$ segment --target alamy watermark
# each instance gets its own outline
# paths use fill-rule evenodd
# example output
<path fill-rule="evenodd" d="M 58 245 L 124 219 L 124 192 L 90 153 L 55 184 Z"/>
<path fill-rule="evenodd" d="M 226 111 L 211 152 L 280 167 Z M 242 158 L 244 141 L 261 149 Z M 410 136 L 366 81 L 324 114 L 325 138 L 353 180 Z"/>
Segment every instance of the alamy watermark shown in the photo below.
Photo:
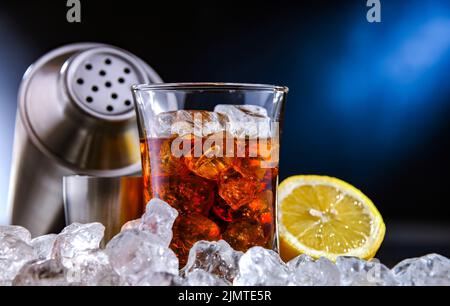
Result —
<path fill-rule="evenodd" d="M 69 23 L 80 23 L 81 21 L 81 1 L 79 0 L 67 0 L 66 6 L 69 8 L 66 15 L 66 18 Z"/>
<path fill-rule="evenodd" d="M 367 0 L 366 6 L 371 8 L 367 11 L 366 18 L 369 23 L 375 23 L 373 22 L 380 23 L 381 21 L 381 4 L 380 0 Z"/>
<path fill-rule="evenodd" d="M 66 15 L 66 18 L 69 23 L 81 23 L 81 0 L 67 0 L 66 5 L 69 8 Z M 380 23 L 381 21 L 381 4 L 380 0 L 367 0 L 366 6 L 370 8 L 367 12 L 366 18 L 369 23 L 375 23 L 373 22 Z"/>

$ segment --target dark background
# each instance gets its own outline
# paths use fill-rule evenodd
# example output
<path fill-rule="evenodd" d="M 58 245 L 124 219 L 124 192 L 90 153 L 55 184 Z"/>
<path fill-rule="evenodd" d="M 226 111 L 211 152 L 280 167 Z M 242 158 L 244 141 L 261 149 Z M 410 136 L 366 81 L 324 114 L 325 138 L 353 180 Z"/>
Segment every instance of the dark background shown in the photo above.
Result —
<path fill-rule="evenodd" d="M 0 8 L 0 195 L 0 221 L 6 197 L 16 104 L 16 94 L 21 77 L 28 66 L 44 53 L 64 44 L 82 41 L 93 41 L 113 44 L 135 53 L 151 65 L 166 82 L 197 81 L 213 81 L 265 83 L 289 86 L 290 90 L 286 107 L 281 156 L 281 178 L 296 174 L 324 174 L 341 178 L 363 190 L 375 203 L 384 217 L 387 225 L 387 235 L 378 257 L 389 265 L 403 258 L 437 252 L 450 257 L 450 199 L 449 188 L 450 160 L 450 1 L 382 1 L 382 23 L 368 23 L 366 1 L 262 1 L 256 2 L 246 1 L 219 3 L 195 1 L 190 3 L 174 1 L 104 1 L 82 0 L 82 23 L 73 25 L 66 21 L 66 1 L 1 1 Z"/>

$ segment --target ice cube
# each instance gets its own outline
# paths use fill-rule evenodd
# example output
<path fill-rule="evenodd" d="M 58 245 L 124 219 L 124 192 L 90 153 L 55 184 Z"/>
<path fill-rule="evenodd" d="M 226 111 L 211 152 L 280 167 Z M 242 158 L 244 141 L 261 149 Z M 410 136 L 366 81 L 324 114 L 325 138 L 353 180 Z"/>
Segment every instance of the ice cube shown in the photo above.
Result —
<path fill-rule="evenodd" d="M 180 176 L 158 177 L 155 181 L 155 189 L 159 198 L 163 199 L 173 207 L 185 214 L 197 213 L 207 215 L 214 201 L 214 189 L 215 185 L 210 181 L 194 175 L 188 175 L 184 176 Z"/>
<path fill-rule="evenodd" d="M 219 113 L 204 111 L 197 111 L 179 110 L 177 111 L 167 112 L 158 114 L 156 117 L 153 129 L 154 133 L 159 137 L 169 137 L 170 135 L 177 134 L 178 136 L 195 135 L 199 137 L 207 136 L 213 134 L 224 131 L 226 126 L 226 117 Z"/>
<path fill-rule="evenodd" d="M 141 222 L 140 229 L 149 231 L 151 233 L 159 237 L 163 242 L 162 246 L 167 247 L 169 246 L 173 236 L 172 231 L 172 226 L 178 215 L 177 210 L 173 208 L 168 204 L 162 200 L 156 198 L 153 199 L 147 204 L 146 211 L 142 217 Z"/>
<path fill-rule="evenodd" d="M 206 112 L 202 111 L 202 117 L 194 114 L 194 126 L 198 127 L 197 126 L 201 124 L 202 132 L 201 136 L 207 136 L 215 134 L 218 135 L 222 135 L 222 132 L 225 131 L 227 122 L 227 117 L 222 114 L 214 112 Z"/>
<path fill-rule="evenodd" d="M 194 139 L 191 135 L 178 138 L 174 136 L 164 139 L 150 140 L 145 144 L 148 148 L 144 148 L 150 153 L 144 154 L 145 159 L 144 161 L 147 165 L 144 169 L 144 171 L 152 170 L 148 173 L 144 173 L 145 175 L 160 176 L 165 176 L 169 175 L 178 176 L 186 175 L 190 172 L 182 158 L 179 157 L 190 155 L 189 154 L 194 146 Z M 184 149 L 186 145 L 186 150 Z"/>
<path fill-rule="evenodd" d="M 244 251 L 254 246 L 265 246 L 268 241 L 269 237 L 265 235 L 263 225 L 257 221 L 253 219 L 245 218 L 235 219 L 234 221 L 227 225 L 226 229 L 223 234 L 223 239 L 227 241 L 235 250 Z"/>
<path fill-rule="evenodd" d="M 267 110 L 261 106 L 251 105 L 217 105 L 214 109 L 215 112 L 226 115 L 228 120 L 227 131 L 236 138 L 245 138 L 246 136 L 250 138 L 271 138 L 271 121 L 267 114 Z"/>
<path fill-rule="evenodd" d="M 278 138 L 271 138 L 269 139 L 257 139 L 259 140 L 252 139 L 245 143 L 246 145 L 245 150 L 238 148 L 244 147 L 244 142 L 241 140 L 236 141 L 237 151 L 237 156 L 246 158 L 237 158 L 235 161 L 235 166 L 240 170 L 237 170 L 247 176 L 251 176 L 256 178 L 259 180 L 268 180 L 269 182 L 278 175 L 279 153 L 279 142 Z"/>
<path fill-rule="evenodd" d="M 29 244 L 30 244 L 31 239 L 31 235 L 29 231 L 26 229 L 20 226 L 0 226 L 0 240 L 3 236 L 8 235 L 14 236 Z"/>
<path fill-rule="evenodd" d="M 65 286 L 69 285 L 66 279 L 66 268 L 59 262 L 53 259 L 48 260 L 38 260 L 32 261 L 24 265 L 20 271 L 14 279 L 13 284 L 15 286 Z"/>
<path fill-rule="evenodd" d="M 93 251 L 82 252 L 72 259 L 72 266 L 67 273 L 67 281 L 73 284 L 85 286 L 116 286 L 120 284 L 120 276 L 115 271 L 110 263 L 108 256 L 103 250 L 95 250 Z"/>
<path fill-rule="evenodd" d="M 355 257 L 342 256 L 344 257 L 337 257 L 336 264 L 341 274 L 341 284 L 345 286 L 392 286 L 397 284 L 391 271 L 377 260 L 366 261 Z"/>
<path fill-rule="evenodd" d="M 406 259 L 395 266 L 392 270 L 396 279 L 399 283 L 399 285 L 406 286 L 450 286 L 450 259 L 449 259 L 437 254 L 429 254 L 419 258 Z"/>
<path fill-rule="evenodd" d="M 239 215 L 246 218 L 255 220 L 260 223 L 269 228 L 274 226 L 274 207 L 273 203 L 275 198 L 271 190 L 264 190 L 256 195 L 254 199 L 246 205 L 245 205 L 238 210 L 235 215 Z"/>
<path fill-rule="evenodd" d="M 159 114 L 154 118 L 153 123 L 150 128 L 151 128 L 151 133 L 154 137 L 165 138 L 172 136 L 171 135 L 171 130 L 172 124 L 176 119 L 177 111 L 173 111 L 169 112 L 164 112 Z"/>
<path fill-rule="evenodd" d="M 237 276 L 233 281 L 233 285 L 244 286 L 282 286 L 287 284 L 288 282 L 289 269 L 281 260 L 279 256 L 276 252 L 259 247 L 253 247 L 246 252 L 241 258 L 239 262 L 239 272 Z"/>
<path fill-rule="evenodd" d="M 218 276 L 230 282 L 232 282 L 238 272 L 238 266 L 239 260 L 243 253 L 238 251 L 233 250 L 229 244 L 223 240 L 215 242 L 203 241 L 196 242 L 189 252 L 188 262 L 181 272 L 186 275 L 187 275 L 196 270 L 200 269 Z"/>
<path fill-rule="evenodd" d="M 121 231 L 129 230 L 134 229 L 139 229 L 141 226 L 141 222 L 142 222 L 141 218 L 133 220 L 127 222 L 121 227 Z"/>
<path fill-rule="evenodd" d="M 7 234 L 3 234 L 0 238 L 0 285 L 10 285 L 12 281 L 24 264 L 28 262 L 37 258 L 37 254 L 35 250 L 21 239 L 17 236 Z"/>
<path fill-rule="evenodd" d="M 182 285 L 185 286 L 228 286 L 232 284 L 214 274 L 209 273 L 204 270 L 198 269 L 196 269 L 186 275 L 185 279 L 183 281 Z"/>
<path fill-rule="evenodd" d="M 113 238 L 106 246 L 105 251 L 109 257 L 112 265 L 116 272 L 124 279 L 126 283 L 132 285 L 138 283 L 147 273 L 164 272 L 172 274 L 178 274 L 178 268 L 179 266 L 178 259 L 173 251 L 163 246 L 164 244 L 159 237 L 147 231 L 142 231 L 135 229 L 123 231 Z"/>
<path fill-rule="evenodd" d="M 315 261 L 306 256 L 302 257 L 302 255 L 296 258 L 295 258 L 288 263 L 288 266 L 291 270 L 289 285 L 306 286 L 338 286 L 340 283 L 340 273 L 336 265 L 327 259 L 322 257 Z"/>
<path fill-rule="evenodd" d="M 311 257 L 305 254 L 302 254 L 292 259 L 288 262 L 287 263 L 288 268 L 292 271 L 294 271 L 308 262 L 314 262 L 314 259 Z"/>
<path fill-rule="evenodd" d="M 201 240 L 212 241 L 216 241 L 221 239 L 221 234 L 219 226 L 215 222 L 200 214 L 194 213 L 189 213 L 191 214 L 180 215 L 174 223 L 173 239 L 171 243 L 171 247 L 178 255 L 180 259 L 180 264 L 182 265 L 186 264 L 187 257 L 191 248 L 196 242 Z"/>
<path fill-rule="evenodd" d="M 225 148 L 223 144 L 217 144 L 211 143 L 211 146 L 206 146 L 206 141 L 203 147 L 203 154 L 200 156 L 195 156 L 195 148 L 189 156 L 185 156 L 184 160 L 186 165 L 188 169 L 197 175 L 210 180 L 217 180 L 221 172 L 233 164 L 234 158 L 226 156 Z M 226 141 L 222 139 L 223 143 Z"/>
<path fill-rule="evenodd" d="M 237 210 L 242 206 L 252 201 L 263 186 L 258 180 L 251 176 L 245 176 L 233 167 L 231 167 L 226 170 L 221 172 L 219 177 L 218 188 L 218 193 L 233 210 Z"/>
<path fill-rule="evenodd" d="M 98 249 L 101 241 L 103 238 L 105 227 L 99 223 L 91 223 L 87 224 L 73 223 L 65 228 L 56 238 L 52 251 L 52 257 L 60 261 L 67 268 L 72 268 L 72 259 L 81 253 L 92 250 Z"/>
<path fill-rule="evenodd" d="M 167 272 L 151 272 L 147 273 L 141 273 L 144 274 L 142 278 L 137 281 L 134 285 L 137 286 L 177 286 L 181 285 L 182 281 L 180 277 L 178 275 L 169 273 Z"/>
<path fill-rule="evenodd" d="M 50 259 L 52 254 L 52 250 L 57 236 L 56 234 L 50 234 L 38 237 L 37 237 L 31 240 L 31 245 L 36 251 L 39 259 L 42 260 Z"/>

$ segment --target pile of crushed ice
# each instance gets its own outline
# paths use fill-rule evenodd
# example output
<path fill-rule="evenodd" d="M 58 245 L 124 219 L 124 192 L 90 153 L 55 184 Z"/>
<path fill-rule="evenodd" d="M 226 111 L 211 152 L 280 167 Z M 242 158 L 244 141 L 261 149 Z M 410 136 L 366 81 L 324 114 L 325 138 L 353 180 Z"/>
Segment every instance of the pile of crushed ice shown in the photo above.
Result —
<path fill-rule="evenodd" d="M 14 226 L 0 226 L 0 285 L 169 285 L 202 286 L 251 285 L 322 285 L 326 286 L 343 285 L 450 285 L 450 260 L 440 255 L 432 254 L 420 258 L 406 259 L 391 269 L 376 261 L 366 261 L 349 257 L 340 257 L 335 264 L 324 258 L 314 260 L 307 256 L 302 255 L 284 264 L 276 252 L 258 247 L 253 247 L 245 253 L 233 250 L 225 241 L 211 242 L 201 241 L 196 243 L 190 251 L 188 262 L 180 271 L 178 259 L 168 246 L 172 238 L 172 226 L 178 212 L 162 201 L 153 199 L 141 219 L 129 222 L 123 227 L 121 232 L 108 243 L 104 249 L 99 248 L 103 237 L 104 227 L 100 223 L 82 224 L 73 224 L 67 227 L 58 235 L 47 235 L 32 239 L 30 234 L 25 228 Z"/>

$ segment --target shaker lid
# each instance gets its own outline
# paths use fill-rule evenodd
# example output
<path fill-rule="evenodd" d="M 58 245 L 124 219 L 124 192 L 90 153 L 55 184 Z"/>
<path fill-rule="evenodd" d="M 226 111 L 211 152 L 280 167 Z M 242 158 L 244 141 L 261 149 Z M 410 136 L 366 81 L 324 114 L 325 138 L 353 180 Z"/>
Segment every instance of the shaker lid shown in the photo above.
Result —
<path fill-rule="evenodd" d="M 139 83 L 161 83 L 161 79 L 155 71 L 136 56 L 122 49 L 108 45 L 95 43 L 79 43 L 61 47 L 46 54 L 30 67 L 25 74 L 19 92 L 19 105 L 20 115 L 28 134 L 35 145 L 44 153 L 75 172 L 101 176 L 111 176 L 126 175 L 141 171 L 138 133 L 134 108 L 130 87 Z"/>

